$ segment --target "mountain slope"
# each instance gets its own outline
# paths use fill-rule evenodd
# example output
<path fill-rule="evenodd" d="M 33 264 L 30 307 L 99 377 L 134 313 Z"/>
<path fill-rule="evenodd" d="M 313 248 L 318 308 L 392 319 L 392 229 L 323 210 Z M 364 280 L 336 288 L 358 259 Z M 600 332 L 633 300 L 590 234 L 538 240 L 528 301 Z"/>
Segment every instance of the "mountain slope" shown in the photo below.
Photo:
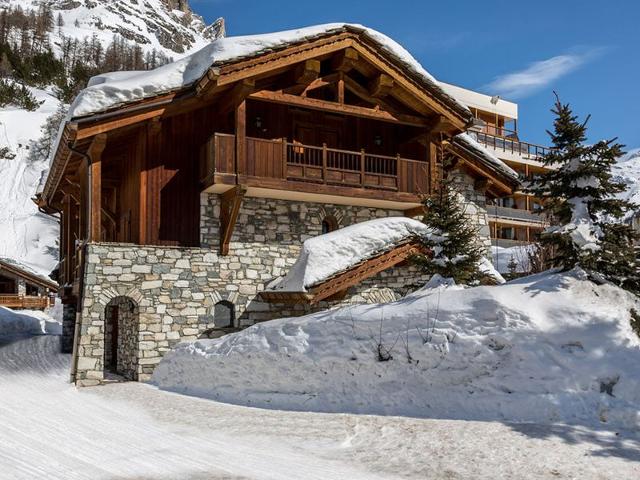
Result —
<path fill-rule="evenodd" d="M 640 206 L 640 148 L 635 149 L 631 150 L 619 160 L 613 169 L 613 173 L 617 180 L 621 181 L 627 185 L 627 190 L 621 197 Z"/>
<path fill-rule="evenodd" d="M 202 18 L 192 12 L 186 0 L 0 0 L 0 31 L 3 27 L 3 18 L 22 8 L 28 18 L 30 12 L 46 12 L 52 24 L 39 44 L 52 50 L 55 58 L 60 59 L 71 50 L 99 46 L 105 53 L 114 40 L 138 49 L 140 56 L 146 56 L 145 63 L 151 66 L 187 55 L 208 44 L 210 40 L 224 35 L 224 23 L 221 18 L 208 27 Z M 43 274 L 48 274 L 57 264 L 58 223 L 56 219 L 39 212 L 31 199 L 48 170 L 48 160 L 34 149 L 34 143 L 41 135 L 41 128 L 47 119 L 60 108 L 59 92 L 52 79 L 37 86 L 25 86 L 39 104 L 33 112 L 12 104 L 0 106 L 0 255 L 24 262 Z M 0 40 L 0 81 L 13 82 L 11 68 L 2 68 L 6 57 Z M 15 27 L 5 34 L 7 44 L 16 45 L 16 49 L 20 48 L 23 31 Z M 37 31 L 29 32 L 35 41 Z"/>

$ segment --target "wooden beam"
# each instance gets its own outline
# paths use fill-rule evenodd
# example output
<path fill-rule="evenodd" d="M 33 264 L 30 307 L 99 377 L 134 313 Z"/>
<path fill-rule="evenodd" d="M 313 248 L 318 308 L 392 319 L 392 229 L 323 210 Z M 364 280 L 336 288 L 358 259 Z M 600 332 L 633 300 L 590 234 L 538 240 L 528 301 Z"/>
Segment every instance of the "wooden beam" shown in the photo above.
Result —
<path fill-rule="evenodd" d="M 421 127 L 425 127 L 428 123 L 426 119 L 418 117 L 369 108 L 331 102 L 281 93 L 264 90 L 250 94 L 249 98 L 317 110 L 325 111 L 338 114 L 350 115 L 382 121 Z"/>
<path fill-rule="evenodd" d="M 244 100 L 235 108 L 235 170 L 237 174 L 246 174 L 247 170 L 246 143 L 246 100 Z"/>
<path fill-rule="evenodd" d="M 338 81 L 337 86 L 337 100 L 339 104 L 344 104 L 345 102 L 345 88 L 344 73 L 340 72 Z"/>
<path fill-rule="evenodd" d="M 335 71 L 347 72 L 353 69 L 359 58 L 358 52 L 352 48 L 346 48 L 338 52 L 333 58 L 331 64 L 331 69 Z"/>
<path fill-rule="evenodd" d="M 310 59 L 303 62 L 296 67 L 294 76 L 295 78 L 295 83 L 302 85 L 308 85 L 319 77 L 321 68 L 321 62 L 316 59 Z"/>
<path fill-rule="evenodd" d="M 220 251 L 221 255 L 228 255 L 229 251 L 229 245 L 244 196 L 246 193 L 246 187 L 238 185 L 220 195 L 221 199 L 220 220 Z"/>
<path fill-rule="evenodd" d="M 77 203 L 81 202 L 80 201 L 80 188 L 78 184 L 72 183 L 69 179 L 65 179 L 61 184 L 58 189 L 66 196 L 67 195 Z"/>
<path fill-rule="evenodd" d="M 421 254 L 429 255 L 431 253 L 417 241 L 412 241 L 396 247 L 391 250 L 369 259 L 332 278 L 316 286 L 312 287 L 308 292 L 314 295 L 311 304 L 315 304 L 334 295 L 371 277 L 406 260 L 414 255 Z"/>
<path fill-rule="evenodd" d="M 60 273 L 62 277 L 61 285 L 68 283 L 71 278 L 71 262 L 73 255 L 75 241 L 73 229 L 73 225 L 74 221 L 72 209 L 72 200 L 69 194 L 64 194 L 61 228 L 63 241 L 60 247 L 63 253 L 64 260 L 64 268 Z"/>
<path fill-rule="evenodd" d="M 90 158 L 91 163 L 89 167 L 91 172 L 91 183 L 90 187 L 91 203 L 91 209 L 89 217 L 90 224 L 89 237 L 89 241 L 101 241 L 102 223 L 101 219 L 102 207 L 102 198 L 101 194 L 102 186 L 101 178 L 102 168 L 102 154 L 106 145 L 106 134 L 98 134 L 93 140 L 88 150 L 88 154 Z"/>
<path fill-rule="evenodd" d="M 220 116 L 236 109 L 255 89 L 255 79 L 249 78 L 241 81 L 236 84 L 226 98 L 225 101 L 220 103 L 217 114 Z"/>
<path fill-rule="evenodd" d="M 94 124 L 90 124 L 79 128 L 76 139 L 81 140 L 119 128 L 128 126 L 154 118 L 162 116 L 166 109 L 166 107 L 162 107 L 122 118 L 118 118 L 110 121 L 106 121 Z M 126 111 L 122 113 L 126 116 Z"/>
<path fill-rule="evenodd" d="M 377 98 L 383 98 L 387 96 L 391 91 L 394 86 L 394 82 L 392 78 L 385 74 L 380 74 L 369 83 L 369 93 L 372 97 Z"/>
<path fill-rule="evenodd" d="M 417 216 L 424 215 L 425 211 L 424 205 L 420 205 L 420 206 L 404 210 L 403 213 L 405 217 L 413 218 Z"/>
<path fill-rule="evenodd" d="M 302 97 L 306 97 L 309 92 L 316 89 L 331 85 L 337 82 L 339 78 L 339 73 L 334 73 L 321 78 L 319 78 L 313 81 L 302 90 L 300 94 Z M 290 89 L 285 89 L 282 93 L 291 93 L 295 94 L 297 91 L 290 91 Z"/>
<path fill-rule="evenodd" d="M 396 110 L 383 100 L 379 98 L 375 98 L 370 95 L 368 90 L 346 74 L 344 78 L 346 88 L 360 98 L 367 102 L 394 114 L 399 114 Z M 426 123 L 430 120 L 420 117 L 404 114 L 399 115 L 404 115 L 408 118 L 421 119 L 419 120 Z"/>

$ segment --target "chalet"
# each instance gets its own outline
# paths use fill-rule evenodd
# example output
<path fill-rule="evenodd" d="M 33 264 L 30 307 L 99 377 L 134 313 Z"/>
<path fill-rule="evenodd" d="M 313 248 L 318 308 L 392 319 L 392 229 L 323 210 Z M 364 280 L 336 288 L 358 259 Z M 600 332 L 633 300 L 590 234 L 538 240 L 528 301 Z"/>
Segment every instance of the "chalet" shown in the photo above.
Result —
<path fill-rule="evenodd" d="M 58 290 L 58 285 L 50 279 L 43 276 L 34 271 L 30 268 L 12 259 L 6 258 L 0 258 L 0 306 L 19 309 L 23 308 L 30 309 L 44 309 L 52 305 L 56 294 Z"/>
<path fill-rule="evenodd" d="M 358 25 L 332 24 L 272 34 L 219 39 L 193 55 L 149 72 L 123 72 L 95 77 L 74 102 L 55 150 L 46 184 L 37 201 L 42 210 L 62 216 L 60 280 L 64 314 L 64 348 L 74 352 L 72 375 L 78 385 L 98 385 L 110 370 L 131 379 L 147 380 L 164 354 L 180 341 L 194 340 L 284 315 L 295 315 L 344 303 L 404 294 L 419 279 L 415 267 L 403 262 L 416 246 L 402 243 L 372 260 L 318 295 L 299 295 L 295 299 L 261 293 L 293 265 L 304 240 L 345 226 L 377 218 L 419 215 L 422 196 L 433 192 L 444 175 L 452 176 L 474 207 L 469 219 L 479 225 L 483 243 L 490 245 L 485 200 L 510 194 L 518 183 L 517 174 L 463 133 L 473 124 L 473 113 L 446 92 L 400 45 L 380 33 Z"/>

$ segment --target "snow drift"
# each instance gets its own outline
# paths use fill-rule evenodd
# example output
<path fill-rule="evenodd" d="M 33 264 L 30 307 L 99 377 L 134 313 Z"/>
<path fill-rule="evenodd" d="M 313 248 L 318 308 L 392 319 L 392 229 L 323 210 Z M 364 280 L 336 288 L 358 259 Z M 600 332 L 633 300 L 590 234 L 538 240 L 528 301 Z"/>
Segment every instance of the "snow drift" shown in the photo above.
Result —
<path fill-rule="evenodd" d="M 31 310 L 16 311 L 4 307 L 0 307 L 0 336 L 11 335 L 29 335 L 52 334 L 56 335 L 61 333 L 61 322 L 43 311 Z M 50 313 L 57 317 L 61 312 L 59 308 Z"/>
<path fill-rule="evenodd" d="M 216 340 L 205 340 L 180 345 L 165 357 L 154 373 L 153 381 L 159 388 L 236 404 L 281 409 L 417 416 L 422 417 L 531 422 L 606 423 L 640 429 L 640 341 L 630 327 L 630 310 L 640 308 L 638 298 L 614 286 L 592 284 L 580 270 L 564 274 L 545 273 L 493 287 L 462 288 L 449 285 L 430 286 L 397 302 L 383 305 L 365 305 L 264 323 Z"/>

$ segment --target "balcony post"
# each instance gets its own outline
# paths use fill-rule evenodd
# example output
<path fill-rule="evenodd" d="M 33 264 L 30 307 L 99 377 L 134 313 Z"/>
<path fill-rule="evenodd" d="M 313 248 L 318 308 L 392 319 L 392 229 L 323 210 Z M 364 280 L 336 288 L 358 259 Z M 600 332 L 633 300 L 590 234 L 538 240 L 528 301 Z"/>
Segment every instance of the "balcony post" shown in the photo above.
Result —
<path fill-rule="evenodd" d="M 327 146 L 326 142 L 323 142 L 322 147 L 322 176 L 323 182 L 325 182 L 326 184 L 327 176 L 326 178 L 327 162 Z"/>
<path fill-rule="evenodd" d="M 283 136 L 282 141 L 282 167 L 283 169 L 282 178 L 287 179 L 288 165 L 288 149 L 287 138 Z"/>
<path fill-rule="evenodd" d="M 236 155 L 235 154 L 236 160 L 236 175 L 247 175 L 246 142 L 246 100 L 242 100 L 237 106 L 235 110 L 235 115 Z"/>
<path fill-rule="evenodd" d="M 361 185 L 364 186 L 365 182 L 365 150 L 361 148 L 361 159 L 360 163 L 361 177 Z"/>

